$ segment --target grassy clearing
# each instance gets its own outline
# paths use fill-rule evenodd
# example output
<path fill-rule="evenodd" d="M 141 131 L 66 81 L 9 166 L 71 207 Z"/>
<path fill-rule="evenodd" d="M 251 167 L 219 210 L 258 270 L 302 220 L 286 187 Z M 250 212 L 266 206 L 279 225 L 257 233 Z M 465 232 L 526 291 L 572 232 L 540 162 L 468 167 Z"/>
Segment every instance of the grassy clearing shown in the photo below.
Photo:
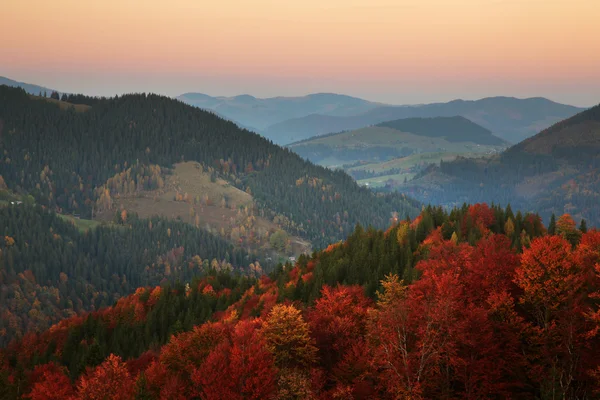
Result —
<path fill-rule="evenodd" d="M 114 206 L 113 210 L 98 213 L 98 220 L 111 221 L 118 210 L 123 209 L 137 214 L 142 218 L 148 218 L 157 215 L 168 218 L 179 220 L 210 231 L 216 234 L 228 233 L 234 228 L 244 227 L 248 231 L 252 230 L 257 233 L 274 232 L 280 228 L 269 219 L 256 215 L 250 216 L 245 209 L 253 210 L 255 206 L 253 196 L 233 186 L 225 180 L 218 178 L 213 182 L 209 173 L 204 171 L 200 164 L 196 162 L 186 162 L 176 164 L 170 174 L 165 177 L 165 186 L 160 190 L 151 191 L 113 198 Z M 290 235 L 292 252 L 297 255 L 302 253 L 311 251 L 311 244 L 303 239 Z"/>
<path fill-rule="evenodd" d="M 84 232 L 95 228 L 101 224 L 101 222 L 92 220 L 75 218 L 75 217 L 68 215 L 58 214 L 58 216 L 66 221 L 71 223 L 76 226 L 79 231 Z"/>
<path fill-rule="evenodd" d="M 411 180 L 416 174 L 420 168 L 430 164 L 438 164 L 442 161 L 449 161 L 453 160 L 458 156 L 470 158 L 482 157 L 482 153 L 470 152 L 465 153 L 455 152 L 446 153 L 444 152 L 437 152 L 435 153 L 425 153 L 417 154 L 380 163 L 370 163 L 350 168 L 349 171 L 358 171 L 362 170 L 373 171 L 376 173 L 383 173 L 390 171 L 390 175 L 384 175 L 376 177 L 359 180 L 358 183 L 362 185 L 367 185 L 371 187 L 379 187 L 384 186 L 387 181 L 391 179 L 397 182 L 402 182 L 405 180 Z M 401 169 L 400 173 L 392 172 L 391 171 L 399 168 Z"/>

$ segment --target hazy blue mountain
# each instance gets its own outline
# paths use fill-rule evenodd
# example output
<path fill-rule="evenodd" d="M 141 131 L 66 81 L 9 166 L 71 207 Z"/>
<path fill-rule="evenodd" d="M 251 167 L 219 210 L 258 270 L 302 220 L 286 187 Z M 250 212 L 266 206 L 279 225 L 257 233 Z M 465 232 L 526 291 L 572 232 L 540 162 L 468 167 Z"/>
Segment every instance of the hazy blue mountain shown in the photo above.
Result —
<path fill-rule="evenodd" d="M 287 146 L 304 158 L 324 166 L 343 169 L 362 184 L 372 187 L 381 187 L 388 180 L 402 181 L 410 179 L 432 163 L 438 163 L 442 160 L 450 161 L 457 157 L 478 157 L 500 153 L 508 147 L 509 143 L 495 136 L 488 130 L 463 117 L 412 118 L 390 121 L 376 125 L 340 133 L 320 135 Z"/>
<path fill-rule="evenodd" d="M 185 93 L 176 98 L 188 104 L 212 111 L 245 127 L 253 127 L 260 132 L 269 126 L 290 119 L 315 114 L 344 117 L 363 113 L 380 106 L 380 104 L 349 96 L 329 93 L 321 93 L 298 97 L 287 97 L 257 98 L 247 94 L 231 97 L 214 97 L 200 93 Z M 268 137 L 278 143 L 284 143 L 276 137 Z"/>
<path fill-rule="evenodd" d="M 37 95 L 41 92 L 46 92 L 49 96 L 54 89 L 52 89 L 33 84 L 26 83 L 20 82 L 1 76 L 0 77 L 0 85 L 4 85 L 14 87 L 19 87 L 24 89 L 27 93 Z"/>
<path fill-rule="evenodd" d="M 491 131 L 461 116 L 453 117 L 412 118 L 402 119 L 384 122 L 376 125 L 377 127 L 390 128 L 400 131 L 412 133 L 416 135 L 434 138 L 444 138 L 450 142 L 474 142 L 475 144 L 503 146 L 507 144 L 505 141 L 493 135 Z"/>
<path fill-rule="evenodd" d="M 390 182 L 388 189 L 396 189 L 426 203 L 453 205 L 480 202 L 509 204 L 521 210 L 535 211 L 547 218 L 552 213 L 558 214 L 570 213 L 577 219 L 584 218 L 596 226 L 600 221 L 600 104 L 557 123 L 496 156 L 476 159 L 460 158 L 431 167 L 408 182 Z"/>
<path fill-rule="evenodd" d="M 457 100 L 445 103 L 437 103 L 414 106 L 380 106 L 359 114 L 350 116 L 328 115 L 321 113 L 295 118 L 272 125 L 264 131 L 264 135 L 269 138 L 276 138 L 280 142 L 291 142 L 298 141 L 318 135 L 356 129 L 392 120 L 417 117 L 462 116 L 490 130 L 497 136 L 512 143 L 517 143 L 529 137 L 559 121 L 574 115 L 585 109 L 557 103 L 544 98 L 519 99 L 510 97 L 492 97 L 473 101 Z"/>

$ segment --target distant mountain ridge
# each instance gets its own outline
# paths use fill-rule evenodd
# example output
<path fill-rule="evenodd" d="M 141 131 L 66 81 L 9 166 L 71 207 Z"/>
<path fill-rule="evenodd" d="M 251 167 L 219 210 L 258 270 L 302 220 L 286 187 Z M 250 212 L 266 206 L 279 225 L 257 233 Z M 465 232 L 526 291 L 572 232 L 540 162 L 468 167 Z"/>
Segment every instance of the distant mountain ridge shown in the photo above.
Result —
<path fill-rule="evenodd" d="M 259 98 L 246 94 L 228 97 L 224 96 L 212 96 L 201 93 L 189 92 L 176 97 L 180 101 L 212 112 L 249 130 L 255 131 L 277 144 L 288 144 L 324 134 L 351 130 L 399 119 L 461 116 L 491 131 L 497 136 L 511 143 L 517 143 L 529 137 L 559 121 L 570 117 L 585 109 L 558 103 L 540 97 L 521 99 L 510 97 L 490 97 L 477 100 L 455 100 L 445 103 L 439 103 L 412 105 L 390 105 L 366 100 L 346 95 L 331 93 L 315 93 L 304 96 Z M 49 93 L 55 90 L 43 86 L 21 82 L 0 76 L 0 85 L 20 87 L 30 94 Z"/>
<path fill-rule="evenodd" d="M 215 97 L 200 93 L 185 93 L 176 98 L 182 101 L 197 107 L 212 111 L 243 126 L 253 127 L 260 132 L 272 125 L 293 118 L 301 117 L 313 114 L 320 114 L 338 116 L 348 116 L 365 112 L 381 105 L 381 103 L 376 103 L 350 96 L 330 93 L 318 93 L 295 97 L 283 97 L 259 98 L 246 94 L 231 97 L 219 96 Z M 278 143 L 283 143 L 276 137 L 268 137 Z"/>
<path fill-rule="evenodd" d="M 391 187 L 427 203 L 454 205 L 464 202 L 478 202 L 483 201 L 510 204 L 522 210 L 533 210 L 548 218 L 552 212 L 558 215 L 568 213 L 597 225 L 600 221 L 600 104 L 557 123 L 507 150 L 498 156 L 485 159 L 457 159 L 429 169 L 413 180 L 406 183 L 399 182 Z"/>
<path fill-rule="evenodd" d="M 462 116 L 490 130 L 497 136 L 512 143 L 516 143 L 534 134 L 556 122 L 574 115 L 585 109 L 572 106 L 561 104 L 542 98 L 519 99 L 510 97 L 491 97 L 473 101 L 457 100 L 445 103 L 437 103 L 415 106 L 381 106 L 353 116 L 338 116 L 315 114 L 288 120 L 271 126 L 263 132 L 266 137 L 279 137 L 282 142 L 287 141 L 292 142 L 327 133 L 356 129 L 392 120 L 418 117 L 422 118 L 446 116 Z"/>
<path fill-rule="evenodd" d="M 4 85 L 12 87 L 16 87 L 23 88 L 27 93 L 35 95 L 46 92 L 48 97 L 54 89 L 47 88 L 42 86 L 21 82 L 16 81 L 2 76 L 0 76 L 0 85 Z"/>

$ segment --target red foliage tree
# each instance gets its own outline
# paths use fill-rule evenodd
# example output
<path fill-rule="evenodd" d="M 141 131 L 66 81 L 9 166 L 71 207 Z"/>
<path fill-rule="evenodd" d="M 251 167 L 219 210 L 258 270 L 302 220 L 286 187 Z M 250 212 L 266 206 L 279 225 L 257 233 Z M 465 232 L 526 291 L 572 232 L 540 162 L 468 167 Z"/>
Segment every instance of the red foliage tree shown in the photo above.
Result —
<path fill-rule="evenodd" d="M 512 273 L 517 265 L 517 257 L 510 249 L 510 243 L 506 238 L 492 236 L 481 240 L 477 248 L 464 244 L 456 245 L 450 241 L 444 242 L 434 241 L 429 250 L 429 258 L 418 263 L 417 267 L 422 273 L 422 278 L 409 287 L 405 296 L 393 301 L 384 302 L 376 317 L 371 334 L 375 346 L 375 362 L 381 362 L 383 385 L 390 395 L 411 398 L 445 398 L 449 397 L 482 398 L 500 394 L 509 395 L 515 376 L 511 372 L 519 363 L 517 335 L 509 330 L 497 329 L 502 322 L 493 319 L 505 315 L 513 317 L 511 298 L 509 292 L 514 286 L 511 281 Z M 504 315 L 497 310 L 503 308 Z"/>
<path fill-rule="evenodd" d="M 185 332 L 172 337 L 168 344 L 163 347 L 160 356 L 160 363 L 163 364 L 170 382 L 177 382 L 181 393 L 190 393 L 193 384 L 191 376 L 192 371 L 197 368 L 202 364 L 209 354 L 228 334 L 228 331 L 232 328 L 227 324 L 218 321 L 217 323 L 207 323 L 196 327 L 190 332 Z"/>
<path fill-rule="evenodd" d="M 371 300 L 365 296 L 363 288 L 358 286 L 338 286 L 334 288 L 324 286 L 321 293 L 322 294 L 309 314 L 308 319 L 312 335 L 316 340 L 316 345 L 319 350 L 320 365 L 328 375 L 327 386 L 340 385 L 351 388 L 355 381 L 363 380 L 368 373 L 370 367 L 364 342 L 364 338 L 367 330 L 368 310 L 373 305 Z M 344 359 L 343 367 L 338 363 Z"/>
<path fill-rule="evenodd" d="M 524 251 L 520 266 L 516 271 L 516 282 L 523 290 L 521 302 L 532 317 L 530 329 L 525 331 L 525 336 L 529 342 L 528 355 L 531 364 L 530 368 L 532 380 L 538 384 L 543 395 L 551 393 L 564 398 L 575 398 L 577 394 L 577 381 L 581 386 L 586 381 L 592 349 L 587 333 L 592 329 L 589 319 L 589 307 L 586 303 L 586 289 L 584 285 L 589 274 L 590 265 L 584 265 L 578 261 L 586 258 L 586 250 L 582 249 L 579 258 L 572 250 L 572 244 L 561 236 L 545 236 L 532 241 L 530 248 Z"/>
<path fill-rule="evenodd" d="M 560 309 L 569 305 L 576 299 L 576 294 L 581 288 L 584 281 L 580 266 L 576 264 L 571 251 L 571 244 L 561 236 L 547 236 L 533 240 L 530 248 L 525 250 L 521 259 L 521 266 L 516 269 L 515 281 L 523 291 L 521 302 L 530 306 L 532 311 L 535 315 L 537 325 L 544 328 L 548 327 L 555 313 Z"/>
<path fill-rule="evenodd" d="M 488 228 L 493 225 L 495 221 L 495 217 L 494 212 L 487 204 L 483 203 L 479 203 L 470 206 L 468 210 L 468 214 L 471 218 L 473 225 L 477 227 L 483 233 L 490 229 Z"/>
<path fill-rule="evenodd" d="M 266 342 L 257 329 L 259 321 L 239 321 L 228 339 L 224 340 L 210 352 L 203 364 L 192 373 L 192 379 L 195 385 L 195 391 L 198 396 L 204 399 L 260 399 L 267 398 L 275 392 L 275 378 L 277 374 L 273 358 L 266 346 Z"/>
<path fill-rule="evenodd" d="M 36 367 L 33 372 L 30 380 L 33 385 L 31 391 L 27 397 L 32 400 L 60 400 L 73 398 L 75 393 L 70 380 L 66 374 L 64 368 L 52 363 L 41 365 Z"/>
<path fill-rule="evenodd" d="M 134 381 L 129 373 L 125 364 L 120 357 L 111 354 L 106 360 L 96 368 L 80 378 L 77 388 L 77 398 L 84 400 L 103 400 L 107 399 L 120 400 L 130 400 L 134 398 Z"/>

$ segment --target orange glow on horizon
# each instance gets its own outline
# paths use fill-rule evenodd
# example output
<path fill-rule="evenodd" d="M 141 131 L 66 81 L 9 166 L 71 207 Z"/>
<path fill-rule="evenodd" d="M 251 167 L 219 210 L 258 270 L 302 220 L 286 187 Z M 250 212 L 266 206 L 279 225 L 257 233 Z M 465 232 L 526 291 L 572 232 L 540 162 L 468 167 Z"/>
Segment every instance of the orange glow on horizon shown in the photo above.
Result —
<path fill-rule="evenodd" d="M 202 0 L 88 0 L 4 0 L 0 8 L 0 67 L 9 66 L 11 70 L 87 71 L 91 73 L 166 74 L 294 78 L 315 76 L 327 79 L 393 81 L 403 77 L 425 81 L 433 77 L 440 82 L 468 82 L 473 79 L 537 80 L 570 81 L 600 80 L 600 6 L 596 0 L 256 0 L 222 0 L 217 2 Z"/>

